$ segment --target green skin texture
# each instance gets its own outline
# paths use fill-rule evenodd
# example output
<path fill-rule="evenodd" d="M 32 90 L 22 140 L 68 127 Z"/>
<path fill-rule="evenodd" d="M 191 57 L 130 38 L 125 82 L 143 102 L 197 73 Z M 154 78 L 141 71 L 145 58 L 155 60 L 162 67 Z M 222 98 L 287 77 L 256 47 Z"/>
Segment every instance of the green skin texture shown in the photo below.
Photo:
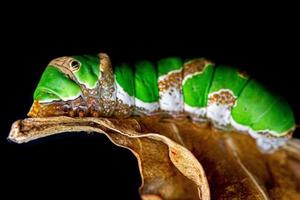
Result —
<path fill-rule="evenodd" d="M 34 99 L 43 102 L 51 102 L 55 100 L 61 100 L 65 101 L 74 99 L 80 96 L 81 95 L 81 91 L 80 86 L 78 86 L 75 82 L 71 80 L 57 68 L 52 66 L 47 66 L 47 67 L 42 75 L 41 79 L 34 93 Z"/>
<path fill-rule="evenodd" d="M 135 96 L 135 88 L 134 73 L 133 68 L 129 65 L 125 63 L 118 65 L 114 68 L 114 72 L 116 79 L 117 82 L 123 89 L 127 94 L 131 96 Z"/>
<path fill-rule="evenodd" d="M 189 105 L 199 107 L 203 107 L 207 106 L 207 98 L 209 94 L 224 89 L 230 90 L 237 97 L 236 104 L 231 113 L 233 120 L 237 123 L 251 128 L 252 130 L 257 131 L 267 130 L 271 131 L 279 137 L 285 135 L 289 131 L 295 127 L 295 123 L 293 113 L 287 102 L 271 93 L 253 79 L 249 80 L 249 77 L 243 77 L 239 75 L 237 69 L 226 66 L 221 66 L 215 67 L 211 66 L 204 68 L 202 73 L 197 75 L 190 79 L 183 85 L 184 101 Z"/>
<path fill-rule="evenodd" d="M 88 89 L 92 89 L 96 87 L 99 77 L 100 71 L 99 67 L 100 63 L 100 60 L 98 56 L 82 55 L 84 56 L 74 56 L 72 57 L 81 63 L 81 66 L 79 70 L 75 72 L 74 73 L 74 74 L 76 78 L 79 83 L 85 85 Z"/>
<path fill-rule="evenodd" d="M 95 88 L 100 77 L 100 69 L 99 71 L 100 60 L 98 56 L 86 55 L 81 56 L 73 56 L 73 58 L 81 63 L 80 69 L 73 73 L 76 79 L 76 81 L 71 80 L 68 76 L 64 74 L 57 68 L 53 66 L 48 66 L 44 72 L 34 94 L 34 99 L 43 102 L 49 102 L 57 100 L 62 100 L 66 101 L 75 99 L 81 95 L 81 89 L 80 84 L 84 85 L 86 88 L 91 89 Z M 75 83 L 78 82 L 79 84 Z"/>
<path fill-rule="evenodd" d="M 169 57 L 171 58 L 167 58 L 159 60 L 157 64 L 158 74 L 159 77 L 167 74 L 172 71 L 181 69 L 183 65 L 183 63 L 182 59 L 175 57 Z"/>
<path fill-rule="evenodd" d="M 278 137 L 283 136 L 289 131 L 295 127 L 295 123 L 293 113 L 290 107 L 285 100 L 271 93 L 256 81 L 239 75 L 237 69 L 226 66 L 215 66 L 209 63 L 200 73 L 187 80 L 182 87 L 184 102 L 189 105 L 200 108 L 207 107 L 208 95 L 219 90 L 224 89 L 230 90 L 237 97 L 236 104 L 233 108 L 231 114 L 234 121 L 239 124 L 249 127 L 254 131 L 269 130 L 274 132 Z M 72 57 L 81 63 L 80 69 L 74 73 L 76 80 L 72 80 L 58 69 L 52 66 L 48 66 L 44 72 L 34 94 L 34 99 L 41 102 L 64 101 L 74 99 L 82 95 L 80 83 L 90 89 L 95 88 L 100 77 L 99 67 L 100 61 L 98 56 L 89 56 L 85 55 Z M 149 61 L 140 61 L 135 64 L 134 68 L 127 64 L 117 65 L 114 70 L 117 83 L 130 95 L 137 98 L 144 102 L 150 103 L 159 101 L 159 94 L 157 81 L 159 76 L 165 75 L 171 71 L 181 69 L 183 65 L 182 59 L 175 57 L 158 60 L 157 67 Z"/>
<path fill-rule="evenodd" d="M 289 105 L 281 98 L 273 95 L 264 87 L 254 80 L 250 80 L 250 81 L 241 93 L 238 99 L 238 103 L 232 111 L 232 116 L 234 120 L 240 124 L 251 127 L 254 131 L 265 130 L 270 130 L 278 132 L 277 136 L 283 136 L 285 131 L 289 130 L 295 126 L 295 122 L 294 120 L 293 113 Z"/>
<path fill-rule="evenodd" d="M 195 75 L 191 78 L 186 81 L 182 87 L 183 91 L 184 103 L 185 103 L 193 107 L 198 107 L 202 108 L 207 106 L 207 101 L 208 93 L 211 83 L 213 76 L 214 69 L 214 65 L 208 64 L 203 70 L 200 74 Z"/>
<path fill-rule="evenodd" d="M 137 63 L 135 73 L 134 68 L 129 65 L 125 63 L 118 65 L 114 68 L 114 72 L 116 79 L 118 83 L 130 96 L 134 96 L 146 102 L 154 102 L 158 101 L 157 79 L 154 65 L 149 62 L 142 61 Z M 158 76 L 166 75 L 170 71 L 181 69 L 183 65 L 182 59 L 175 57 L 168 58 L 162 59 L 157 63 Z M 146 91 L 146 93 L 142 92 L 135 95 L 136 90 L 139 91 Z M 135 86 L 137 89 L 135 90 Z"/>
<path fill-rule="evenodd" d="M 158 102 L 159 98 L 158 86 L 157 79 L 157 74 L 155 66 L 150 62 L 148 61 L 140 61 L 135 64 L 135 78 L 134 76 L 135 84 L 135 97 L 143 101 L 144 102 L 149 103 Z"/>
<path fill-rule="evenodd" d="M 230 67 L 221 65 L 215 68 L 212 84 L 211 85 L 209 90 L 209 94 L 215 92 L 216 92 L 222 89 L 228 89 L 233 92 L 234 96 L 238 97 L 240 93 L 245 86 L 248 80 L 248 77 L 245 78 L 238 75 L 238 73 L 237 69 Z"/>

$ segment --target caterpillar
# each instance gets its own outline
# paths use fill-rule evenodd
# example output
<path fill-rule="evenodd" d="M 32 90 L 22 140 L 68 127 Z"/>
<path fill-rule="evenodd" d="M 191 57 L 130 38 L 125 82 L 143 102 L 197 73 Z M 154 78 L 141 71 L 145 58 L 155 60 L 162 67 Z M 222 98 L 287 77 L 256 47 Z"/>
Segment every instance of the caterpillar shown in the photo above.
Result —
<path fill-rule="evenodd" d="M 247 133 L 254 138 L 261 149 L 267 151 L 284 145 L 295 129 L 295 121 L 292 109 L 284 99 L 272 93 L 246 73 L 236 68 L 223 65 L 216 65 L 212 62 L 204 58 L 192 59 L 184 62 L 180 57 L 170 57 L 159 60 L 156 64 L 146 60 L 137 62 L 132 65 L 125 63 L 112 67 L 111 61 L 107 54 L 101 53 L 95 55 L 67 56 L 54 59 L 50 62 L 43 73 L 34 93 L 34 101 L 28 114 L 31 117 L 69 116 L 74 117 L 118 117 L 125 118 L 134 115 L 146 115 L 165 114 L 175 117 L 183 115 L 191 118 L 191 120 L 200 122 L 209 121 L 216 127 L 223 130 L 235 130 Z"/>

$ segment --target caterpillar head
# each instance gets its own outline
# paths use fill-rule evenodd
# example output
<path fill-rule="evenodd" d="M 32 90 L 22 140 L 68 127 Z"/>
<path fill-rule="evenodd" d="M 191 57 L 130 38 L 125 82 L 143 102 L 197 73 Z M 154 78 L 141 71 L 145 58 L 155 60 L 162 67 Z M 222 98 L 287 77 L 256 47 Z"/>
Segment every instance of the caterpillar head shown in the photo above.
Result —
<path fill-rule="evenodd" d="M 51 61 L 46 68 L 40 80 L 34 93 L 34 102 L 27 116 L 33 117 L 66 116 L 91 116 L 110 115 L 113 110 L 114 94 L 114 79 L 111 65 L 109 57 L 105 54 L 100 53 L 99 55 L 68 56 L 57 58 Z M 104 106 L 109 103 L 110 107 Z"/>

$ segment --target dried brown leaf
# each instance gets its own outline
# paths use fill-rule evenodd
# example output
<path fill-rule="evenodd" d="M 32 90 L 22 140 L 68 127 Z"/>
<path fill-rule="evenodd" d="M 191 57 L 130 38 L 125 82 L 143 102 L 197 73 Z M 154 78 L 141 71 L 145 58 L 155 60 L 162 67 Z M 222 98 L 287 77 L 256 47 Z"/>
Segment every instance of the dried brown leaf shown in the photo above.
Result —
<path fill-rule="evenodd" d="M 298 142 L 291 141 L 285 148 L 272 154 L 263 154 L 257 148 L 254 140 L 247 135 L 234 132 L 224 132 L 216 130 L 208 124 L 197 124 L 185 119 L 167 119 L 156 117 L 151 117 L 124 119 L 89 118 L 50 117 L 52 118 L 30 118 L 14 122 L 9 138 L 19 143 L 63 132 L 80 131 L 102 133 L 108 136 L 114 144 L 129 149 L 137 158 L 143 183 L 140 188 L 140 192 L 143 199 L 239 199 L 300 199 L 300 146 Z"/>

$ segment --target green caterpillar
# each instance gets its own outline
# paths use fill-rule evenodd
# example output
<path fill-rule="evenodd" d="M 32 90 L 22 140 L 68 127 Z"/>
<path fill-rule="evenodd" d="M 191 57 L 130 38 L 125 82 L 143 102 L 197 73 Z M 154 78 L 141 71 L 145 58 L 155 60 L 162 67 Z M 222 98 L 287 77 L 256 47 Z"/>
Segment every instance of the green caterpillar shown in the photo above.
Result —
<path fill-rule="evenodd" d="M 154 64 L 148 61 L 137 62 L 132 66 L 125 63 L 112 67 L 109 57 L 101 53 L 97 55 L 87 55 L 57 58 L 51 61 L 45 70 L 34 93 L 34 102 L 28 115 L 32 117 L 42 117 L 66 115 L 83 117 L 88 116 L 98 117 L 102 116 L 127 117 L 134 115 L 149 115 L 165 113 L 175 117 L 179 115 L 186 115 L 195 121 L 211 121 L 216 127 L 226 130 L 233 129 L 249 133 L 252 137 L 256 138 L 258 145 L 264 150 L 277 148 L 286 142 L 296 127 L 293 112 L 285 100 L 271 93 L 264 87 L 244 73 L 235 68 L 221 65 L 217 66 L 204 58 L 190 60 L 186 62 L 179 58 L 173 57 L 163 59 Z"/>

